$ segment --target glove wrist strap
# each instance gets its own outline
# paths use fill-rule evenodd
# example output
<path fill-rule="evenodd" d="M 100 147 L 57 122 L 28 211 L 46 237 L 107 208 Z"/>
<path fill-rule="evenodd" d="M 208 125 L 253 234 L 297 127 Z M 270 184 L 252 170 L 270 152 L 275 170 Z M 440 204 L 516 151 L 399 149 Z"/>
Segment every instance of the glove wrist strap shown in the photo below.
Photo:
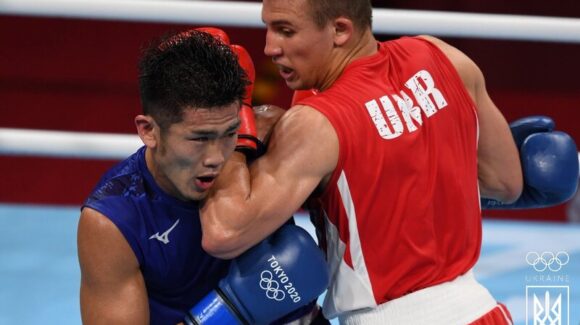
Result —
<path fill-rule="evenodd" d="M 256 148 L 240 145 L 236 146 L 235 150 L 244 154 L 245 154 L 248 160 L 252 160 L 258 158 L 266 152 L 266 145 L 256 137 L 252 135 L 246 134 L 238 134 L 238 139 L 246 139 L 256 144 Z"/>

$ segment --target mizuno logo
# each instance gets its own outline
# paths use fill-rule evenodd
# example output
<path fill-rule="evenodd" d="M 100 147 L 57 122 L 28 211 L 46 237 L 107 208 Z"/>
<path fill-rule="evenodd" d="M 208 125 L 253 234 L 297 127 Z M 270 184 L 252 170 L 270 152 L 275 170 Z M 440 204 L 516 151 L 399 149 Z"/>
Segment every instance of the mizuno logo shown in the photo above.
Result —
<path fill-rule="evenodd" d="M 170 228 L 160 235 L 159 236 L 159 232 L 158 232 L 150 237 L 148 238 L 151 239 L 156 239 L 160 241 L 165 244 L 167 244 L 170 242 L 168 237 L 170 232 L 176 227 L 180 220 L 179 218 Z"/>

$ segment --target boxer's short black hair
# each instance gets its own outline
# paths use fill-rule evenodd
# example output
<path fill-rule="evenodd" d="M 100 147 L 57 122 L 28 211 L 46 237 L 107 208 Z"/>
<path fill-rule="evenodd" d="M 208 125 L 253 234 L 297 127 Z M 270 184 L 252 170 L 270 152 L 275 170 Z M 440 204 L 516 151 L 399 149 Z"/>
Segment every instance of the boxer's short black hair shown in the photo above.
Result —
<path fill-rule="evenodd" d="M 139 82 L 141 102 L 144 114 L 152 116 L 163 131 L 171 125 L 182 121 L 184 109 L 195 108 L 204 108 L 209 109 L 221 107 L 237 102 L 241 103 L 245 93 L 245 87 L 249 82 L 243 69 L 239 64 L 236 56 L 228 46 L 207 33 L 195 30 L 165 36 L 153 42 L 144 50 L 139 63 Z"/>

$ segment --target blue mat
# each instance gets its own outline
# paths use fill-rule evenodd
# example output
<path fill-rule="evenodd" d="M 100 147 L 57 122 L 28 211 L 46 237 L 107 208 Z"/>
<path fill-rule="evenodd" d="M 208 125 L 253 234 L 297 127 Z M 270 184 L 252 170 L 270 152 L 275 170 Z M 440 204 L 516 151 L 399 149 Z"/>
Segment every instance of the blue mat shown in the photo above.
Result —
<path fill-rule="evenodd" d="M 0 324 L 80 324 L 80 310 L 78 298 L 80 277 L 76 248 L 76 231 L 79 212 L 78 207 L 0 205 L 0 227 L 3 231 L 0 237 Z M 476 277 L 488 287 L 494 296 L 508 306 L 517 325 L 533 324 L 533 296 L 542 298 L 545 292 L 549 291 L 553 301 L 559 294 L 563 296 L 561 308 L 563 325 L 580 325 L 580 225 L 496 221 L 484 221 L 484 242 L 481 258 L 475 269 Z M 556 272 L 548 270 L 539 272 L 526 262 L 526 255 L 532 260 L 534 252 L 541 254 L 545 252 L 565 252 L 569 257 L 569 262 Z M 298 223 L 312 232 L 312 228 L 303 217 L 298 217 Z M 565 298 L 569 294 L 569 302 Z"/>
<path fill-rule="evenodd" d="M 39 207 L 8 205 L 0 205 L 0 228 L 2 232 L 0 239 L 0 324 L 80 324 L 79 290 L 80 276 L 76 248 L 76 230 L 79 213 L 79 208 Z"/>

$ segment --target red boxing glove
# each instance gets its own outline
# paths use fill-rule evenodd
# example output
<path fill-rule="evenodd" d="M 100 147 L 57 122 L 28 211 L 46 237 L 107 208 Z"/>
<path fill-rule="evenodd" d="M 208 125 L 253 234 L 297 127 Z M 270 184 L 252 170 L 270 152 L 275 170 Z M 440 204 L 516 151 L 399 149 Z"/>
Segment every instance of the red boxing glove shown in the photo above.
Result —
<path fill-rule="evenodd" d="M 228 45 L 230 44 L 230 40 L 228 35 L 222 30 L 218 28 L 212 27 L 202 27 L 200 28 L 196 28 L 196 30 L 210 34 L 215 38 L 219 40 Z"/>
<path fill-rule="evenodd" d="M 310 89 L 306 90 L 296 90 L 293 95 L 291 104 L 290 108 L 298 104 L 298 102 L 309 97 L 314 96 L 318 94 L 318 91 L 314 89 Z"/>
<path fill-rule="evenodd" d="M 237 55 L 239 64 L 244 70 L 250 83 L 246 88 L 246 93 L 239 114 L 240 122 L 240 128 L 238 132 L 238 138 L 236 150 L 242 152 L 249 158 L 256 158 L 258 149 L 262 150 L 263 144 L 258 140 L 255 120 L 252 107 L 252 96 L 255 78 L 255 70 L 253 62 L 248 52 L 241 45 L 231 45 L 229 37 L 223 30 L 213 27 L 202 27 L 195 30 L 208 33 L 230 46 L 231 50 Z"/>
<path fill-rule="evenodd" d="M 238 133 L 238 141 L 235 149 L 245 154 L 248 158 L 252 158 L 256 157 L 258 150 L 262 145 L 258 139 L 256 125 L 252 107 L 252 95 L 255 78 L 255 70 L 253 62 L 248 52 L 241 45 L 230 45 L 231 48 L 238 57 L 238 61 L 240 65 L 246 72 L 248 80 L 250 83 L 246 88 L 246 94 L 241 107 L 239 114 L 241 124 Z"/>

